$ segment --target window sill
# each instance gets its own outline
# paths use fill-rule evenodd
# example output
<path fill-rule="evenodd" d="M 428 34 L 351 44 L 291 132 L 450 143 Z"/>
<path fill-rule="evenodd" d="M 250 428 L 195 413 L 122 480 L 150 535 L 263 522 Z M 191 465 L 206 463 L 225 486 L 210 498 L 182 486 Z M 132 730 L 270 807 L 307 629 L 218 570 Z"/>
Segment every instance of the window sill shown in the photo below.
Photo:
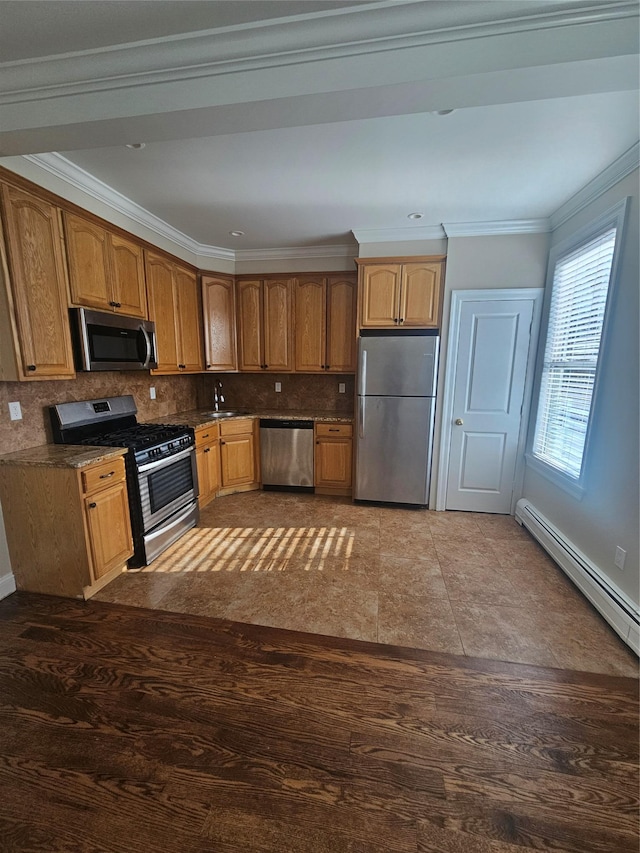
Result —
<path fill-rule="evenodd" d="M 568 476 L 548 465 L 529 453 L 525 455 L 526 466 L 540 475 L 561 489 L 580 501 L 586 493 L 585 487 L 580 483 L 568 477 Z"/>

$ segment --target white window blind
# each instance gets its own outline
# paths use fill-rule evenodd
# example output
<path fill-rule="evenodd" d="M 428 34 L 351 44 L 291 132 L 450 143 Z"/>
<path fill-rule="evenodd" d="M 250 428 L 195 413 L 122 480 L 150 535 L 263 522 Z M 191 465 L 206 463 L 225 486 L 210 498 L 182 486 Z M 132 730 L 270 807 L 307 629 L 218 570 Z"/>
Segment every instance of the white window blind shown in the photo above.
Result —
<path fill-rule="evenodd" d="M 590 413 L 617 231 L 617 227 L 608 227 L 605 231 L 558 258 L 554 270 L 551 301 L 532 452 L 535 457 L 576 480 L 580 479 Z"/>

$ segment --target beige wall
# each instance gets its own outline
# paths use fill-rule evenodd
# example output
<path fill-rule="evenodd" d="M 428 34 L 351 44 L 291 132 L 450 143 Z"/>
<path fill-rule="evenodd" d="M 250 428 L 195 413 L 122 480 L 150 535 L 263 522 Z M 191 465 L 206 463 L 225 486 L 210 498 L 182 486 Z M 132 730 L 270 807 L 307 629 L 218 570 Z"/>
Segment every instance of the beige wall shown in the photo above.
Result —
<path fill-rule="evenodd" d="M 438 239 L 434 240 L 402 241 L 379 243 L 360 243 L 358 256 L 362 258 L 433 255 L 442 255 L 447 253 L 447 239 Z"/>
<path fill-rule="evenodd" d="M 636 170 L 564 224 L 552 235 L 553 245 L 568 237 L 626 197 L 630 197 L 619 275 L 613 298 L 608 336 L 602 353 L 598 388 L 588 455 L 586 461 L 586 492 L 580 500 L 560 489 L 534 470 L 526 469 L 523 494 L 544 515 L 617 586 L 636 602 L 640 602 L 639 547 L 639 472 L 640 468 L 639 449 L 639 263 L 640 205 L 639 174 Z M 613 565 L 616 545 L 628 551 L 624 572 Z"/>
<path fill-rule="evenodd" d="M 468 290 L 522 288 L 544 288 L 548 252 L 549 234 L 518 234 L 481 237 L 453 237 L 449 239 L 442 314 L 438 392 L 438 399 L 443 399 L 445 381 L 451 294 L 455 290 Z M 441 409 L 437 407 L 434 440 L 433 459 L 438 460 L 442 428 Z M 431 505 L 435 505 L 435 497 L 438 481 L 438 472 L 434 466 L 431 488 Z"/>

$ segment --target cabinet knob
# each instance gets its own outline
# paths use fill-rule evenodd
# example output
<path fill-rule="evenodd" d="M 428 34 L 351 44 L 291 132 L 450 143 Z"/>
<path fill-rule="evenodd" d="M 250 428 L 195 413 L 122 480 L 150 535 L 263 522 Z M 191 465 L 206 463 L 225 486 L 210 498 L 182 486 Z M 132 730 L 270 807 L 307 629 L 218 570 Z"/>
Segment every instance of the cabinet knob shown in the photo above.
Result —
<path fill-rule="evenodd" d="M 96 508 L 97 505 L 96 502 L 92 502 L 88 504 L 89 508 Z"/>
<path fill-rule="evenodd" d="M 116 307 L 116 302 L 112 300 L 110 300 L 108 304 L 112 307 Z"/>
<path fill-rule="evenodd" d="M 220 445 L 224 445 L 227 443 L 224 441 L 220 441 Z"/>
<path fill-rule="evenodd" d="M 210 448 L 205 448 L 203 452 L 205 453 L 209 453 L 210 452 Z"/>
<path fill-rule="evenodd" d="M 394 323 L 397 324 L 398 324 L 399 320 L 398 318 L 394 318 Z"/>
<path fill-rule="evenodd" d="M 209 369 L 210 369 L 212 365 L 210 364 L 206 364 L 206 368 Z"/>
<path fill-rule="evenodd" d="M 320 444 L 320 440 L 316 440 L 316 444 L 318 445 Z"/>
<path fill-rule="evenodd" d="M 399 323 L 400 321 L 400 324 L 404 323 L 404 318 L 400 318 Z"/>
<path fill-rule="evenodd" d="M 183 364 L 178 364 L 178 368 L 181 369 L 185 369 L 186 366 Z"/>
<path fill-rule="evenodd" d="M 36 371 L 36 365 L 28 365 L 27 368 L 27 370 L 32 372 L 35 371 Z"/>

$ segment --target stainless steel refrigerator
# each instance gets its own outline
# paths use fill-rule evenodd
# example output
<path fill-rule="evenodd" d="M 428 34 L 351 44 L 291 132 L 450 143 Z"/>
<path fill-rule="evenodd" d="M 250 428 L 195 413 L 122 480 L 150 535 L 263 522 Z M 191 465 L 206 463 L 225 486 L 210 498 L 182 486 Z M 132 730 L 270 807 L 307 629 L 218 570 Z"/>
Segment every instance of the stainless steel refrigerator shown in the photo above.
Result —
<path fill-rule="evenodd" d="M 358 347 L 356 457 L 354 499 L 428 506 L 439 343 L 438 330 L 401 333 L 365 332 L 359 339 Z"/>

